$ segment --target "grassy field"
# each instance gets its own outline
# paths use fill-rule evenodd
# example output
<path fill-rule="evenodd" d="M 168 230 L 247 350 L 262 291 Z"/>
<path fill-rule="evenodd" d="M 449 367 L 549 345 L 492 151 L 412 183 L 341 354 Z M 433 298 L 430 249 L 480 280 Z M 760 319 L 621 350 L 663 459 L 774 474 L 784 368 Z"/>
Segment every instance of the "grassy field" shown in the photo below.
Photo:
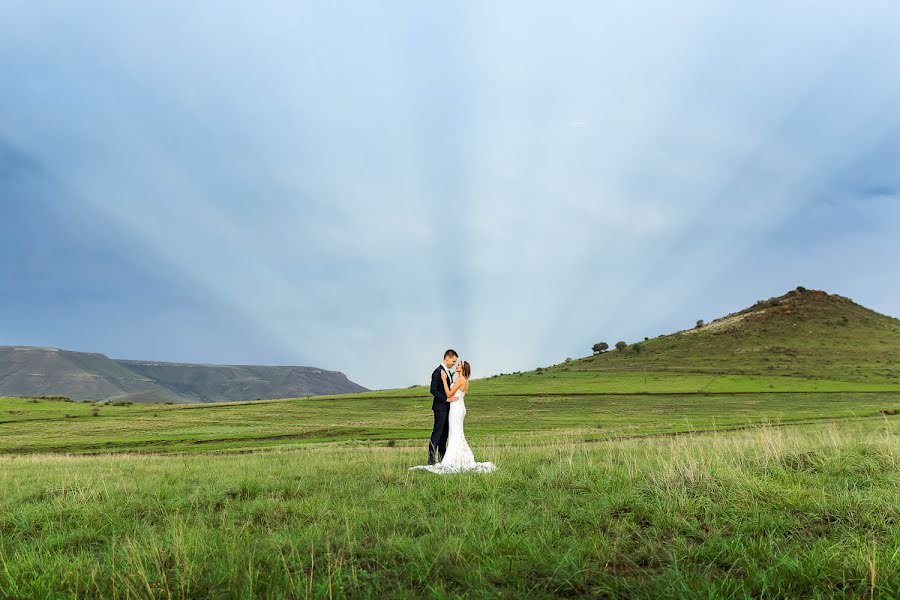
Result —
<path fill-rule="evenodd" d="M 431 427 L 431 400 L 420 391 L 415 397 L 394 396 L 313 398 L 207 405 L 103 405 L 30 399 L 0 399 L 0 454 L 21 453 L 197 452 L 245 450 L 319 443 L 359 445 L 423 445 Z M 900 411 L 900 392 L 862 393 L 756 393 L 725 395 L 553 395 L 513 396 L 485 394 L 475 382 L 467 398 L 467 435 L 474 444 L 491 443 L 518 444 L 566 434 L 588 441 L 614 437 L 742 427 L 754 424 L 774 424 L 867 417 Z"/>
<path fill-rule="evenodd" d="M 441 477 L 406 469 L 423 462 L 431 403 L 414 390 L 373 395 L 206 405 L 94 405 L 43 399 L 0 399 L 0 598 L 103 598 L 510 597 L 897 597 L 900 583 L 900 392 L 877 392 L 559 395 L 515 383 L 525 394 L 470 392 L 467 434 L 480 459 L 500 465 L 497 474 Z M 499 379 L 532 381 L 534 374 Z"/>
<path fill-rule="evenodd" d="M 885 377 L 863 382 L 849 380 L 765 375 L 742 375 L 669 371 L 617 371 L 583 370 L 559 366 L 538 371 L 510 374 L 478 380 L 479 393 L 486 396 L 503 395 L 523 396 L 573 394 L 722 394 L 796 392 L 876 392 L 885 391 L 900 392 L 900 382 Z M 412 397 L 429 395 L 427 386 L 416 386 L 404 389 L 380 391 L 340 396 L 345 398 Z"/>
<path fill-rule="evenodd" d="M 0 456 L 0 598 L 120 598 L 492 597 L 811 597 L 896 598 L 900 591 L 900 421 L 884 416 L 848 422 L 589 443 L 565 435 L 528 446 L 479 445 L 479 457 L 501 465 L 496 474 L 441 477 L 406 470 L 421 459 L 421 449 L 371 446 L 298 446 L 260 453 L 82 457 L 51 455 Z"/>
<path fill-rule="evenodd" d="M 90 598 L 533 597 L 688 598 L 898 598 L 900 588 L 900 322 L 825 293 L 800 291 L 770 300 L 700 328 L 530 372 L 474 380 L 467 398 L 466 434 L 479 460 L 496 461 L 500 470 L 490 475 L 437 476 L 407 469 L 424 461 L 431 424 L 431 400 L 423 386 L 345 396 L 188 405 L 87 403 L 35 398 L 0 398 L 0 598 Z"/>

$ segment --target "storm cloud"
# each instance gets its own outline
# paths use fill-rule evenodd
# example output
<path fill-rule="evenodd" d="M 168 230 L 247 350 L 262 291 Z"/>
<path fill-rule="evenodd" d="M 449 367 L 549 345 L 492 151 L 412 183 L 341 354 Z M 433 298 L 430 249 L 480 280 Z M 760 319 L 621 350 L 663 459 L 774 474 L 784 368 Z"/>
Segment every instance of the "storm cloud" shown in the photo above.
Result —
<path fill-rule="evenodd" d="M 846 295 L 881 312 L 900 315 L 900 111 L 900 6 L 895 1 L 756 3 L 740 6 L 711 2 L 384 2 L 6 2 L 0 11 L 0 343 L 59 346 L 120 357 L 202 362 L 302 364 L 340 370 L 368 388 L 421 384 L 448 345 L 475 365 L 475 376 L 526 369 L 585 354 L 594 341 L 638 340 L 707 320 L 800 285 Z"/>

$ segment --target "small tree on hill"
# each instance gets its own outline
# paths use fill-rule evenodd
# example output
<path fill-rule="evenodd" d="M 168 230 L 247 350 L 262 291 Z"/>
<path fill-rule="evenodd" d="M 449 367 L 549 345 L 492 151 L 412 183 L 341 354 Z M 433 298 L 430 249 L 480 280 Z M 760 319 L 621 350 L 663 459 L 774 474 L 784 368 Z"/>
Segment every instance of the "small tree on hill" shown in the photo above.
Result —
<path fill-rule="evenodd" d="M 623 351 L 627 347 L 627 343 L 624 341 L 620 341 L 616 342 L 615 346 L 618 351 Z"/>
<path fill-rule="evenodd" d="M 704 324 L 704 321 L 701 319 L 696 321 L 696 328 L 702 328 Z"/>
<path fill-rule="evenodd" d="M 597 342 L 592 347 L 594 354 L 598 354 L 603 352 L 607 350 L 610 346 L 605 342 Z"/>

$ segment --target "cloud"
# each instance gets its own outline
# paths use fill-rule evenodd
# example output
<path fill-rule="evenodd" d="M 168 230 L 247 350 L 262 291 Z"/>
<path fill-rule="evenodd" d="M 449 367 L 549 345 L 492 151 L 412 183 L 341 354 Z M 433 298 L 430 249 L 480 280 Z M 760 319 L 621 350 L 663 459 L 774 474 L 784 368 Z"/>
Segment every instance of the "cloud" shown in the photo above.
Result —
<path fill-rule="evenodd" d="M 0 334 L 122 356 L 242 362 L 298 362 L 341 370 L 369 387 L 406 385 L 424 378 L 447 345 L 460 348 L 480 374 L 524 369 L 584 353 L 597 338 L 639 339 L 739 308 L 785 285 L 825 286 L 887 312 L 899 313 L 897 285 L 884 282 L 899 216 L 890 203 L 878 201 L 865 211 L 841 200 L 831 213 L 820 208 L 834 199 L 896 190 L 900 47 L 893 33 L 900 9 L 892 2 L 763 4 L 724 8 L 710 2 L 611 7 L 588 3 L 458 3 L 399 7 L 307 5 L 273 1 L 255 5 L 161 2 L 139 7 L 92 2 L 76 6 L 12 3 L 0 16 L 0 126 L 0 184 L 9 191 L 3 200 L 39 233 L 39 214 L 24 210 L 39 199 L 58 213 L 93 216 L 54 221 L 53 236 L 77 235 L 95 246 L 64 264 L 11 234 L 1 241 L 5 261 L 23 260 L 64 280 L 73 307 L 23 311 L 21 306 L 41 293 L 28 269 L 2 264 L 18 294 L 0 297 L 2 314 L 28 317 L 0 323 Z M 829 274 L 819 263 L 862 246 L 856 232 L 863 223 L 878 223 L 866 260 L 846 275 Z M 113 325 L 88 308 L 99 293 L 117 316 Z M 89 270 L 132 283 L 125 290 L 90 275 Z M 128 337 L 115 335 L 131 314 Z"/>

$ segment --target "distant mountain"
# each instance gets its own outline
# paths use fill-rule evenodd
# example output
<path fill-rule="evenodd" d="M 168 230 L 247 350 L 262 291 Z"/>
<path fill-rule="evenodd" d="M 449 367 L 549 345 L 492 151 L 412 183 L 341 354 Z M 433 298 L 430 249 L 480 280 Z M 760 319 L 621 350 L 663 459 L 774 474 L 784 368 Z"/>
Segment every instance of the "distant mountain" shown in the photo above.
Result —
<path fill-rule="evenodd" d="M 211 365 L 111 359 L 103 354 L 78 352 L 59 349 L 16 346 L 0 346 L 0 396 L 25 396 L 62 395 L 77 400 L 120 400 L 136 402 L 211 402 L 293 397 L 360 392 L 367 389 L 349 380 L 343 373 L 310 367 Z"/>
<path fill-rule="evenodd" d="M 623 351 L 611 350 L 566 364 L 572 370 L 608 371 L 675 371 L 723 374 L 783 375 L 867 382 L 900 380 L 900 320 L 868 309 L 843 296 L 800 287 L 783 295 L 760 301 L 749 307 L 697 327 L 631 344 Z M 617 340 L 607 339 L 611 348 Z M 604 341 L 601 335 L 596 341 Z"/>

